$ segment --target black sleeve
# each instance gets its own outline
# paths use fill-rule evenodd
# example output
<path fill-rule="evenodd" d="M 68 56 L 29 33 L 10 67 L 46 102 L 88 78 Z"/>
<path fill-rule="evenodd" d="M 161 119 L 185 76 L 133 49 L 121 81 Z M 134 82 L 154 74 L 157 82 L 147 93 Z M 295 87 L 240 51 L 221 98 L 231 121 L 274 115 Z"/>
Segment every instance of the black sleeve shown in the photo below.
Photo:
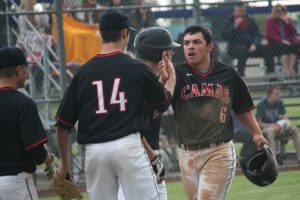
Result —
<path fill-rule="evenodd" d="M 168 109 L 172 99 L 170 92 L 166 90 L 162 84 L 159 81 L 157 76 L 149 70 L 145 69 L 145 70 L 140 71 L 140 79 L 142 80 L 143 86 L 142 91 L 143 89 L 143 97 L 147 105 L 152 108 L 155 109 L 160 112 L 163 112 Z"/>
<path fill-rule="evenodd" d="M 74 76 L 70 84 L 66 90 L 66 91 L 58 109 L 57 113 L 55 118 L 57 121 L 55 125 L 63 128 L 69 129 L 73 128 L 73 127 L 77 120 L 77 116 L 76 95 L 77 92 L 76 87 L 76 76 Z"/>
<path fill-rule="evenodd" d="M 46 135 L 40 118 L 38 112 L 36 104 L 30 99 L 27 99 L 18 109 L 18 121 L 20 129 L 21 135 L 21 139 L 23 143 L 26 150 L 29 150 L 38 146 L 42 145 L 46 142 L 48 141 L 48 137 Z"/>
<path fill-rule="evenodd" d="M 244 82 L 241 78 L 237 73 L 238 72 L 234 71 L 233 79 L 232 92 L 233 90 L 232 103 L 232 108 L 236 114 L 242 114 L 251 110 L 255 108 L 251 97 L 248 89 Z"/>
<path fill-rule="evenodd" d="M 40 145 L 38 146 L 37 146 L 26 151 L 27 154 L 33 159 L 35 163 L 39 165 L 44 163 L 45 160 L 48 154 L 47 150 L 45 149 L 44 145 Z"/>

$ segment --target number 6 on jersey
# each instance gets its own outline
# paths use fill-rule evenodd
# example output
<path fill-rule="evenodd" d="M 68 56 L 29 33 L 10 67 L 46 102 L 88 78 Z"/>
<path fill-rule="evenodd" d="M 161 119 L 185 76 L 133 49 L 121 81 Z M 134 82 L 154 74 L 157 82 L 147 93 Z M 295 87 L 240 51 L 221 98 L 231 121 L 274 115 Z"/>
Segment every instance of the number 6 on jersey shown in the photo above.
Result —
<path fill-rule="evenodd" d="M 115 104 L 119 104 L 120 112 L 122 112 L 126 111 L 126 107 L 127 99 L 125 99 L 125 92 L 120 92 L 119 89 L 121 78 L 115 78 L 113 85 L 112 92 L 110 100 L 110 105 Z M 97 81 L 93 81 L 92 85 L 96 85 L 97 89 L 98 105 L 98 110 L 96 110 L 96 114 L 104 114 L 108 112 L 105 106 L 103 86 L 103 81 L 101 80 Z"/>

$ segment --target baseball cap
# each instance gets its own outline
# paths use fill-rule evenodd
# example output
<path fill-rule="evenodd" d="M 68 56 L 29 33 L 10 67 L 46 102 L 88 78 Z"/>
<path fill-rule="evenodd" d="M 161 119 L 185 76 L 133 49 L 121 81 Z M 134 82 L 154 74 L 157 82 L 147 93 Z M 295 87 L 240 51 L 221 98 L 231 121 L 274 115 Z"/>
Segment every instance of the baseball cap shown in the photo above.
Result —
<path fill-rule="evenodd" d="M 130 27 L 130 24 L 128 16 L 125 12 L 125 11 L 118 9 L 110 9 L 106 11 L 105 11 L 100 17 L 99 25 L 100 31 L 107 31 L 120 30 L 126 28 L 128 28 L 132 30 L 136 30 L 134 28 Z"/>
<path fill-rule="evenodd" d="M 25 55 L 21 49 L 14 47 L 4 47 L 0 49 L 0 70 L 3 69 L 8 68 L 15 67 L 19 65 L 27 65 L 33 63 L 27 61 Z"/>

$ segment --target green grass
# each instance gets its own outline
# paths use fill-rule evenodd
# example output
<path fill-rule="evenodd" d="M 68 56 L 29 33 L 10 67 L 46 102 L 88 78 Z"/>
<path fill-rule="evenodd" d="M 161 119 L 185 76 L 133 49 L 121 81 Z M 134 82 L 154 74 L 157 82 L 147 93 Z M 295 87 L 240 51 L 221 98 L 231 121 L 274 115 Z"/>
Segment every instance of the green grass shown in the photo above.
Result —
<path fill-rule="evenodd" d="M 235 177 L 231 188 L 229 192 L 227 200 L 299 200 L 300 194 L 300 171 L 294 171 L 292 172 L 281 172 L 276 180 L 273 184 L 266 187 L 259 187 L 255 185 L 250 182 L 243 176 L 237 176 Z M 167 183 L 168 197 L 169 200 L 187 200 L 183 191 L 181 182 L 173 182 L 171 183 Z M 42 200 L 59 200 L 59 197 L 51 197 L 49 198 L 42 198 Z M 85 196 L 85 200 L 87 199 L 86 193 Z"/>

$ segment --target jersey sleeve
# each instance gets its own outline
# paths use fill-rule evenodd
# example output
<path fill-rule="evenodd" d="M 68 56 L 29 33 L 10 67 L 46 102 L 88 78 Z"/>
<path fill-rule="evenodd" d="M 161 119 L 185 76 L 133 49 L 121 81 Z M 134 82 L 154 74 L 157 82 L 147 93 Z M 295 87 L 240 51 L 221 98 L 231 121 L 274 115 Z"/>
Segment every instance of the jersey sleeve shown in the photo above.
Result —
<path fill-rule="evenodd" d="M 239 75 L 235 71 L 233 78 L 233 90 L 232 104 L 232 108 L 236 114 L 242 114 L 247 112 L 255 108 L 251 96 L 247 87 L 245 83 Z"/>
<path fill-rule="evenodd" d="M 164 112 L 169 106 L 171 102 L 172 98 L 170 92 L 165 89 L 163 85 L 159 82 L 158 77 L 153 73 L 146 69 L 140 72 L 140 79 L 142 80 L 143 86 L 143 97 L 147 105 L 151 108 L 155 109 L 160 112 Z"/>
<path fill-rule="evenodd" d="M 55 118 L 57 121 L 55 125 L 63 128 L 69 129 L 73 128 L 73 127 L 77 120 L 77 113 L 76 98 L 77 94 L 76 87 L 76 76 L 74 76 L 70 84 L 66 90 L 66 91 L 60 104 Z"/>
<path fill-rule="evenodd" d="M 18 121 L 20 129 L 21 135 L 21 139 L 23 143 L 26 150 L 30 150 L 35 147 L 42 145 L 46 142 L 48 141 L 48 137 L 46 135 L 40 118 L 38 112 L 36 104 L 31 100 L 28 100 L 20 106 L 18 110 Z"/>

